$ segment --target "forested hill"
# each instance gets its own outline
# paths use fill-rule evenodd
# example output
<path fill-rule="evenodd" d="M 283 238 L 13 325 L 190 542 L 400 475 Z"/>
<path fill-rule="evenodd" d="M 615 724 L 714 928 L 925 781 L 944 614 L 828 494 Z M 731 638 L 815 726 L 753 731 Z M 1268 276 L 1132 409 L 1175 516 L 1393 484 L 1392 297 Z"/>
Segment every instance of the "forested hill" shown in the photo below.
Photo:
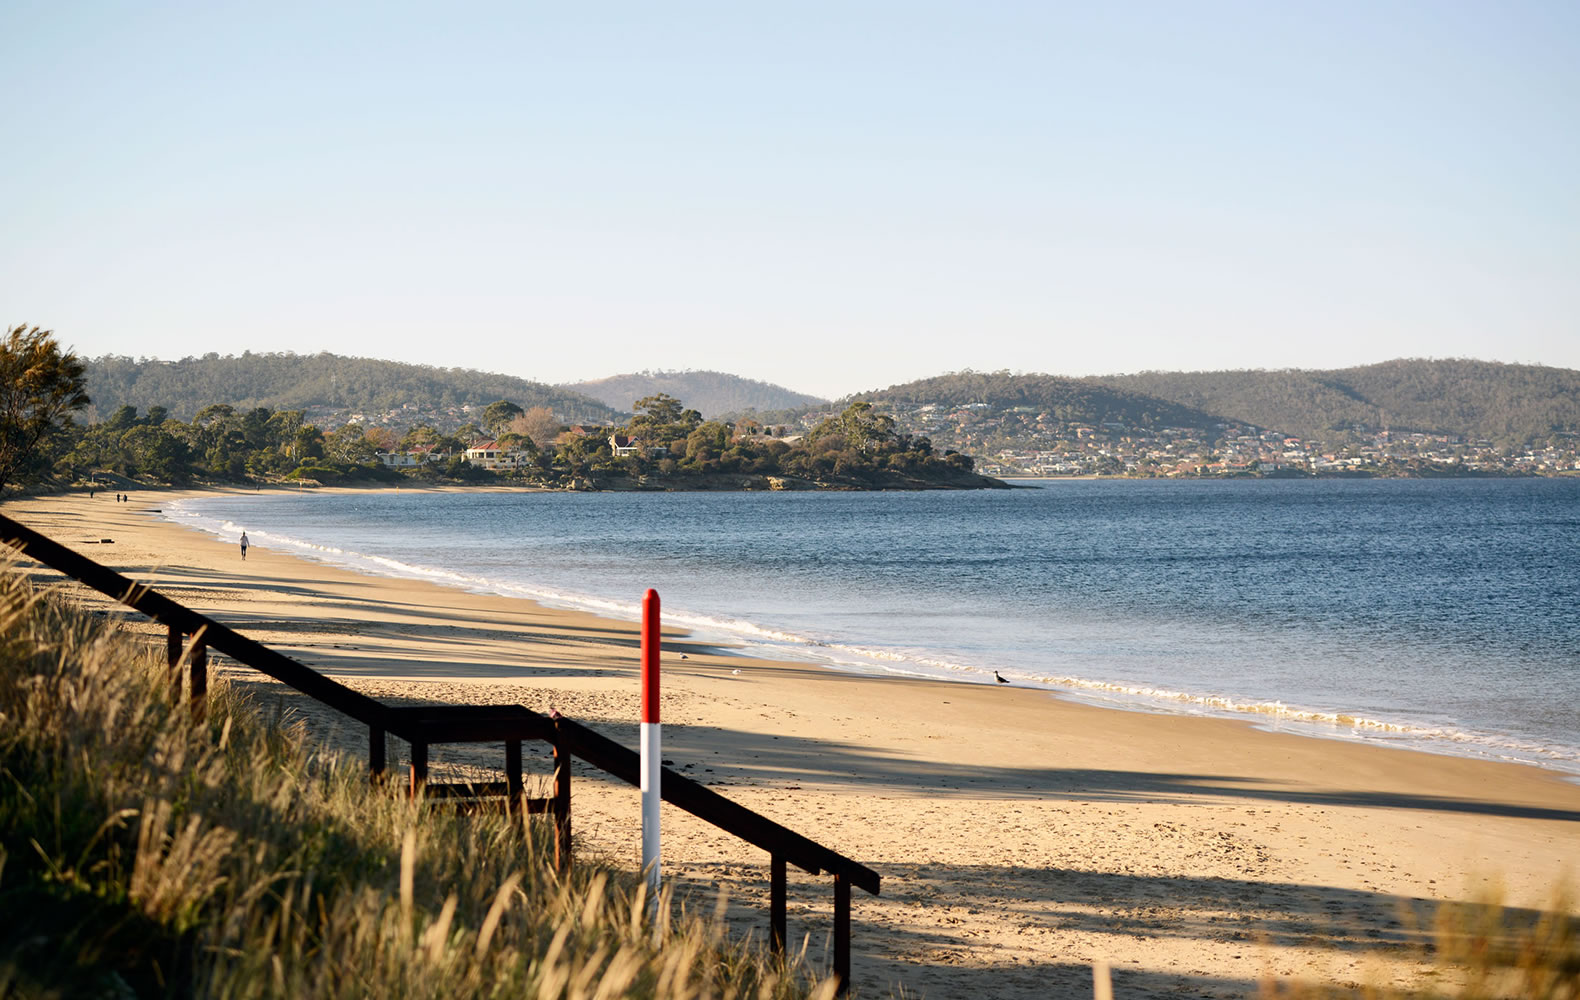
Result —
<path fill-rule="evenodd" d="M 911 408 L 930 405 L 949 408 L 980 405 L 993 412 L 1026 408 L 1048 414 L 1053 420 L 1066 424 L 1122 423 L 1129 427 L 1152 428 L 1172 427 L 1207 428 L 1224 420 L 1209 410 L 1094 381 L 1043 374 L 984 373 L 967 371 L 936 376 L 854 396 L 878 404 Z"/>
<path fill-rule="evenodd" d="M 467 421 L 466 407 L 480 408 L 503 398 L 524 408 L 547 406 L 564 422 L 617 422 L 624 414 L 587 395 L 511 376 L 457 368 L 442 368 L 328 354 L 246 353 L 238 357 L 213 354 L 178 361 L 136 360 L 112 355 L 87 361 L 87 388 L 93 403 L 88 419 L 109 417 L 119 406 L 165 407 L 172 417 L 188 422 L 198 410 L 211 404 L 227 404 L 241 411 L 261 406 L 276 410 L 304 410 L 312 420 L 337 426 L 355 412 L 372 424 L 430 422 L 446 432 Z"/>
<path fill-rule="evenodd" d="M 826 404 L 825 400 L 768 383 L 714 371 L 647 372 L 626 374 L 561 386 L 600 400 L 617 409 L 629 411 L 636 400 L 661 393 L 680 399 L 709 419 L 752 411 L 776 411 L 797 409 Z"/>
<path fill-rule="evenodd" d="M 1411 432 L 1446 434 L 1507 444 L 1525 444 L 1543 440 L 1556 432 L 1580 432 L 1580 370 L 1465 360 L 1396 360 L 1368 366 L 1331 371 L 1307 370 L 1190 372 L 1153 372 L 1093 379 L 1114 388 L 1153 395 L 1245 422 L 1308 438 L 1327 439 L 1349 430 Z"/>

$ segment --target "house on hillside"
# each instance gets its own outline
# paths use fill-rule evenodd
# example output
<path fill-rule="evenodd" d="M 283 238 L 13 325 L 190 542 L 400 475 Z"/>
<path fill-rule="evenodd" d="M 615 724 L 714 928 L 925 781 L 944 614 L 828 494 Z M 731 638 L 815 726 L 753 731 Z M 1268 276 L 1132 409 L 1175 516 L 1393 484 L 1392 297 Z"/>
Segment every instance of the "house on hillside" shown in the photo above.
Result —
<path fill-rule="evenodd" d="M 668 455 L 668 447 L 661 445 L 648 445 L 638 438 L 622 434 L 612 433 L 608 439 L 613 455 L 617 457 L 624 457 L 642 455 L 649 457 L 662 457 Z"/>
<path fill-rule="evenodd" d="M 376 458 L 385 466 L 391 468 L 410 468 L 450 458 L 449 451 L 442 452 L 433 448 L 420 446 L 408 451 L 376 452 Z"/>
<path fill-rule="evenodd" d="M 493 471 L 504 470 L 513 470 L 526 464 L 527 458 L 526 453 L 517 448 L 501 446 L 497 440 L 491 439 L 473 442 L 464 453 L 465 460 L 473 466 Z"/>

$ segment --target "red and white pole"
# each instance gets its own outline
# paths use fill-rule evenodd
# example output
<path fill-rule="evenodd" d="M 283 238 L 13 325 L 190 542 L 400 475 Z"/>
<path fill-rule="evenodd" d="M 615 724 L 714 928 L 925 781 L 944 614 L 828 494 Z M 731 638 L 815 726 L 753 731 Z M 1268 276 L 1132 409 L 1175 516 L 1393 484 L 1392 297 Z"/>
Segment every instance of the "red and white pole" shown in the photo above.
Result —
<path fill-rule="evenodd" d="M 644 596 L 641 642 L 642 678 L 642 714 L 640 731 L 642 838 L 642 863 L 652 901 L 656 904 L 660 878 L 661 731 L 659 706 L 660 692 L 659 670 L 660 654 L 660 601 L 657 592 L 649 588 Z"/>

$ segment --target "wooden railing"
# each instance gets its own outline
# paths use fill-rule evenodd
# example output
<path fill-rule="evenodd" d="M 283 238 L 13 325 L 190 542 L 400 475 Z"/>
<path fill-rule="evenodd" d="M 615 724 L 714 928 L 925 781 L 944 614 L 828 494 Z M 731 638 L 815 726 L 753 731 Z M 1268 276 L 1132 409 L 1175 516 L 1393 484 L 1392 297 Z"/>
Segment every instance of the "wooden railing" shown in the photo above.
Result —
<path fill-rule="evenodd" d="M 168 629 L 166 649 L 175 699 L 182 697 L 183 666 L 192 712 L 201 717 L 206 702 L 209 648 L 268 676 L 368 727 L 370 777 L 381 782 L 387 774 L 386 735 L 407 741 L 410 749 L 409 793 L 442 800 L 500 798 L 509 812 L 550 813 L 556 826 L 556 860 L 563 869 L 571 865 L 570 758 L 575 757 L 632 785 L 640 785 L 640 754 L 558 713 L 547 717 L 519 705 L 391 707 L 360 693 L 64 546 L 0 514 L 0 539 L 20 552 L 141 613 Z M 661 781 L 662 799 L 770 854 L 770 942 L 782 954 L 786 944 L 786 871 L 790 863 L 814 875 L 826 872 L 834 877 L 834 972 L 844 993 L 850 978 L 850 892 L 852 885 L 875 895 L 880 892 L 880 876 L 871 869 L 722 796 L 699 783 L 665 767 Z M 506 780 L 501 783 L 441 783 L 428 781 L 428 748 L 443 743 L 504 743 Z M 526 798 L 522 773 L 522 742 L 547 741 L 554 749 L 553 794 L 543 798 Z"/>

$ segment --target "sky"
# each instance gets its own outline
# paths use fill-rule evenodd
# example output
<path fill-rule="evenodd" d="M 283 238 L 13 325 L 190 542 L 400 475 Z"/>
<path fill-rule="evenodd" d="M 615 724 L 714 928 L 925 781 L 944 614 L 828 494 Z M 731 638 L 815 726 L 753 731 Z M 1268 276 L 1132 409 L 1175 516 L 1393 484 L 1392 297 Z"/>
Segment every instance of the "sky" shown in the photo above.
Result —
<path fill-rule="evenodd" d="M 82 357 L 328 352 L 569 382 L 640 370 L 721 370 L 832 398 L 964 368 L 1078 375 L 1141 371 L 1345 367 L 1403 357 L 1462 357 L 1580 368 L 1580 5 L 1568 0 L 1241 2 L 864 2 L 173 3 L 7 0 L 0 8 L 5 97 L 0 104 L 0 323 L 44 326 Z"/>

